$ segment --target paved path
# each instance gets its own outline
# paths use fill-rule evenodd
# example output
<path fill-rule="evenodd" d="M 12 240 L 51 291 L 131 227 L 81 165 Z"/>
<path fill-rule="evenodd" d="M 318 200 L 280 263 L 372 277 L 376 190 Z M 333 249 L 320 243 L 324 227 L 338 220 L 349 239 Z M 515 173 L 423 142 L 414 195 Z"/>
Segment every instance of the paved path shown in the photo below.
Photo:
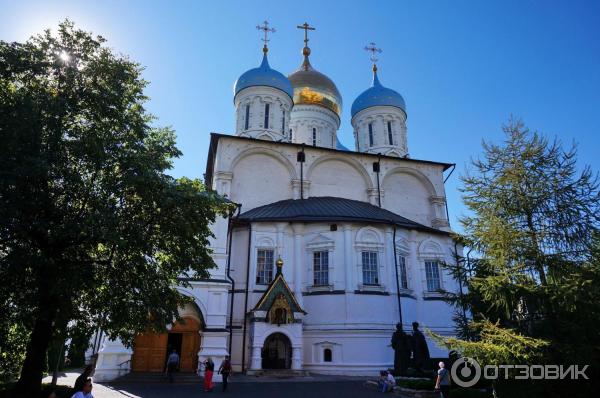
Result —
<path fill-rule="evenodd" d="M 249 398 L 254 397 L 268 398 L 272 397 L 297 398 L 345 398 L 380 397 L 381 393 L 365 388 L 362 381 L 345 382 L 341 381 L 333 382 L 287 382 L 256 383 L 232 382 L 226 392 L 221 392 L 221 385 L 216 385 L 214 391 L 210 393 L 203 392 L 200 385 L 141 384 L 128 386 L 124 385 L 115 386 L 113 391 L 107 386 L 102 386 L 106 390 L 94 392 L 95 398 L 121 398 L 125 397 L 136 398 L 148 398 L 211 397 L 217 396 L 234 398 L 243 397 Z"/>
<path fill-rule="evenodd" d="M 257 397 L 264 398 L 276 397 L 293 398 L 356 398 L 381 397 L 380 393 L 363 387 L 364 378 L 332 376 L 316 376 L 297 379 L 293 378 L 274 380 L 276 379 L 257 378 L 242 375 L 234 377 L 231 381 L 227 392 L 221 392 L 221 383 L 216 383 L 214 391 L 210 393 L 203 392 L 201 384 L 171 384 L 167 383 L 127 384 L 118 384 L 112 385 L 95 383 L 92 392 L 95 398 L 167 398 L 212 397 L 218 396 L 234 398 L 242 397 L 247 398 Z M 68 373 L 59 378 L 58 384 L 72 385 L 78 373 Z"/>

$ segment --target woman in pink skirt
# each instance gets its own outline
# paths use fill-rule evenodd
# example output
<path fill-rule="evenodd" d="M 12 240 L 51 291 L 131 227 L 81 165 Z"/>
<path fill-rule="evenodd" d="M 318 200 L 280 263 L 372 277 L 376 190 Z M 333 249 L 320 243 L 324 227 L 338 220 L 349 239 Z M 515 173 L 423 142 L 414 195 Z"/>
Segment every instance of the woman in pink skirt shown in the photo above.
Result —
<path fill-rule="evenodd" d="M 204 362 L 205 367 L 204 386 L 204 391 L 208 392 L 212 391 L 213 387 L 213 383 L 212 381 L 214 369 L 214 364 L 211 358 L 210 357 Z"/>

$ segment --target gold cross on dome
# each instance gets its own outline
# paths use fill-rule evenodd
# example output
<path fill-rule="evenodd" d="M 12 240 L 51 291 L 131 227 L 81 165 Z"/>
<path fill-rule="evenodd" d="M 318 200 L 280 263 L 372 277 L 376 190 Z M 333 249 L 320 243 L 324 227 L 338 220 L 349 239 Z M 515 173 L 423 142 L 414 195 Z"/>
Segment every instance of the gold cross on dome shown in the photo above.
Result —
<path fill-rule="evenodd" d="M 368 44 L 370 45 L 364 47 L 364 50 L 370 52 L 371 54 L 370 59 L 373 63 L 374 65 L 378 60 L 377 56 L 375 55 L 382 52 L 382 49 L 376 47 L 376 43 L 372 42 Z"/>
<path fill-rule="evenodd" d="M 308 31 L 311 30 L 315 31 L 315 28 L 310 26 L 309 24 L 305 22 L 303 25 L 298 25 L 297 28 L 305 30 L 304 31 L 305 37 L 304 39 L 305 47 L 308 47 L 308 40 L 309 42 L 308 35 Z"/>
<path fill-rule="evenodd" d="M 256 29 L 264 32 L 264 37 L 265 38 L 261 39 L 264 43 L 264 47 L 266 48 L 269 41 L 268 36 L 269 33 L 275 33 L 277 29 L 273 28 L 269 28 L 269 22 L 265 20 L 262 26 L 257 24 Z"/>

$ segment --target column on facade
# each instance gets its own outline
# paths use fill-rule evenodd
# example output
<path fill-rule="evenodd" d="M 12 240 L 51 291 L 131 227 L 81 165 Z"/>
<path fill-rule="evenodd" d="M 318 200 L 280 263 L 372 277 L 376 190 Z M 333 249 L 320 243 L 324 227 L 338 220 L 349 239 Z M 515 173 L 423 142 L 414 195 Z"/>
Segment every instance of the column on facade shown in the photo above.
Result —
<path fill-rule="evenodd" d="M 262 367 L 262 359 L 261 354 L 262 350 L 262 346 L 258 345 L 253 345 L 251 351 L 251 358 L 250 369 L 253 370 L 260 370 Z"/>
<path fill-rule="evenodd" d="M 302 367 L 301 346 L 293 346 L 292 349 L 292 358 L 291 369 L 294 370 L 300 370 L 303 368 Z"/>
<path fill-rule="evenodd" d="M 394 256 L 394 247 L 395 243 L 393 239 L 393 228 L 389 226 L 385 228 L 385 250 L 384 252 L 386 264 L 390 265 L 386 269 L 387 275 L 386 275 L 388 283 L 388 291 L 397 291 L 396 276 L 396 264 Z"/>
<path fill-rule="evenodd" d="M 404 323 L 410 323 L 418 320 L 423 309 L 423 301 L 421 293 L 424 287 L 422 281 L 421 270 L 422 266 L 420 263 L 418 252 L 418 232 L 411 230 L 408 237 L 408 242 L 410 250 L 409 254 L 413 277 L 415 283 L 412 287 L 418 298 L 415 304 L 415 311 L 417 319 L 410 320 L 405 318 Z"/>
<path fill-rule="evenodd" d="M 303 302 L 302 292 L 303 276 L 304 265 L 303 256 L 303 241 L 304 225 L 295 223 L 297 224 L 291 224 L 294 235 L 294 260 L 293 264 L 294 274 L 294 293 L 299 304 L 302 306 Z"/>
<path fill-rule="evenodd" d="M 344 268 L 345 288 L 346 292 L 350 292 L 354 291 L 355 286 L 354 279 L 354 269 L 353 265 L 354 263 L 352 235 L 352 226 L 347 224 L 343 226 L 344 256 Z"/>

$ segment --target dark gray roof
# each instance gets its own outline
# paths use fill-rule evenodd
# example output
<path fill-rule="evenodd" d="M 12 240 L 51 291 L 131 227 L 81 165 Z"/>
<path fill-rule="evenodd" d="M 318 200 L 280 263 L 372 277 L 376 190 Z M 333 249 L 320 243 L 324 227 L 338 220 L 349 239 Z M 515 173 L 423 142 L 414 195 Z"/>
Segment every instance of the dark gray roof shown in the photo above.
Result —
<path fill-rule="evenodd" d="M 425 226 L 389 211 L 365 202 L 336 197 L 312 197 L 307 199 L 291 199 L 279 201 L 252 209 L 237 216 L 234 220 L 245 222 L 280 221 L 315 222 L 348 221 L 390 224 L 409 229 L 415 229 L 448 235 L 448 232 Z"/>

